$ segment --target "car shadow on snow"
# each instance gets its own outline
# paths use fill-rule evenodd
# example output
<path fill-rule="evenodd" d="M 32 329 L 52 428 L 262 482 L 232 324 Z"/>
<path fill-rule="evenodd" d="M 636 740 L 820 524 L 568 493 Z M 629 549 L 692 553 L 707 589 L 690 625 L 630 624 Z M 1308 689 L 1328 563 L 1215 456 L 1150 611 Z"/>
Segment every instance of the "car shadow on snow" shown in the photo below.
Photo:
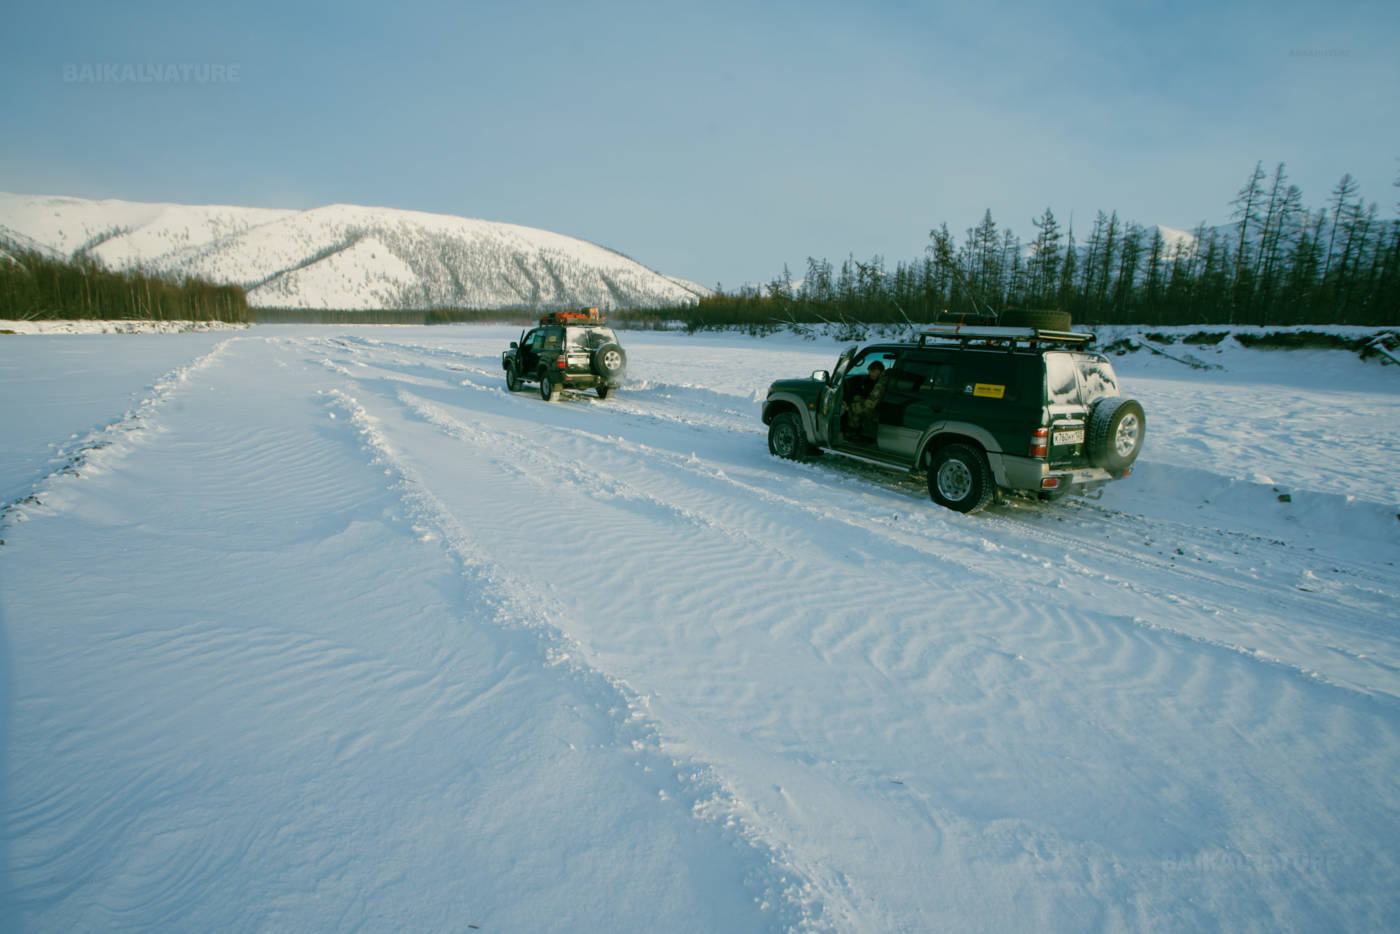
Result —
<path fill-rule="evenodd" d="M 835 454 L 825 453 L 813 456 L 807 463 L 838 481 L 843 490 L 854 490 L 860 488 L 883 492 L 914 501 L 934 514 L 945 516 L 958 514 L 936 504 L 930 497 L 926 473 L 885 468 Z M 1037 495 L 1003 490 L 979 513 L 1002 516 L 1023 516 L 1036 515 L 1084 501 L 1085 497 L 1073 493 L 1055 500 L 1040 499 Z M 1088 494 L 1088 499 L 1096 499 L 1096 494 Z"/>

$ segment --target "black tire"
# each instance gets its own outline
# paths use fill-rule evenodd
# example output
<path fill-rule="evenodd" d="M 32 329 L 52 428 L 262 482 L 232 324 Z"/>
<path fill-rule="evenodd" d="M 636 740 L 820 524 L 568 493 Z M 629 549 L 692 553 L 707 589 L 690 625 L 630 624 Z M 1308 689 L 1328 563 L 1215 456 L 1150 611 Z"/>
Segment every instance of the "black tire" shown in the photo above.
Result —
<path fill-rule="evenodd" d="M 508 391 L 513 392 L 518 392 L 521 388 L 522 382 L 513 364 L 506 367 L 506 380 Z"/>
<path fill-rule="evenodd" d="M 560 388 L 558 384 L 552 383 L 549 377 L 549 373 L 547 369 L 541 368 L 539 375 L 539 390 L 542 399 L 547 402 L 552 402 L 558 399 L 560 392 Z"/>
<path fill-rule="evenodd" d="M 622 375 L 626 365 L 626 356 L 621 346 L 613 342 L 609 342 L 595 350 L 592 357 L 592 368 L 596 375 L 609 379 L 616 379 Z"/>
<path fill-rule="evenodd" d="M 998 318 L 998 324 L 1005 327 L 1032 328 L 1045 330 L 1066 331 L 1071 329 L 1072 317 L 1068 312 L 1056 310 L 1005 309 Z"/>
<path fill-rule="evenodd" d="M 799 415 L 791 410 L 777 413 L 770 424 L 768 438 L 770 453 L 781 458 L 797 461 L 807 460 L 808 448 L 807 439 Z"/>
<path fill-rule="evenodd" d="M 973 445 L 951 444 L 936 452 L 928 468 L 928 486 L 931 499 L 937 504 L 961 513 L 972 513 L 984 508 L 992 497 L 995 485 L 985 454 Z"/>
<path fill-rule="evenodd" d="M 600 384 L 596 388 L 596 392 L 599 399 L 602 400 L 607 399 L 611 391 L 609 386 Z"/>
<path fill-rule="evenodd" d="M 1145 440 L 1146 425 L 1144 409 L 1136 400 L 1123 397 L 1101 399 L 1092 409 L 1087 425 L 1086 444 L 1091 464 L 1106 469 L 1111 473 L 1122 474 L 1130 468 L 1138 456 Z"/>

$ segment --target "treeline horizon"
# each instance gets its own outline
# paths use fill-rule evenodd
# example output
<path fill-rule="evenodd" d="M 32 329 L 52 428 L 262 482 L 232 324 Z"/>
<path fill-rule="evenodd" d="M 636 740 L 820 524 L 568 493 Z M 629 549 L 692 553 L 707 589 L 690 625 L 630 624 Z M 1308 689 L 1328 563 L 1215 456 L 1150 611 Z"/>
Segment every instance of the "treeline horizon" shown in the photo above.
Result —
<path fill-rule="evenodd" d="M 244 288 L 234 284 L 218 284 L 195 277 L 180 278 L 138 270 L 113 271 L 91 256 L 81 252 L 65 260 L 0 237 L 0 320 L 103 320 L 212 321 L 240 324 L 267 323 L 327 324 L 391 324 L 424 325 L 462 323 L 513 323 L 528 320 L 533 313 L 525 310 L 483 310 L 452 308 L 351 310 L 341 309 L 257 308 L 248 306 Z"/>
<path fill-rule="evenodd" d="M 137 270 L 113 271 L 85 253 L 63 260 L 0 238 L 0 319 L 23 320 L 45 320 L 64 319 L 251 322 L 253 318 L 243 288 L 190 277 L 178 279 Z"/>
<path fill-rule="evenodd" d="M 1304 205 L 1301 189 L 1289 182 L 1283 162 L 1269 175 L 1259 162 L 1231 204 L 1232 225 L 1222 228 L 1198 225 L 1190 239 L 1169 243 L 1163 232 L 1100 210 L 1082 242 L 1049 209 L 1031 221 L 1037 234 L 1028 242 L 995 222 L 990 211 L 958 241 L 944 223 L 931 231 L 924 257 L 887 267 L 880 255 L 862 263 L 851 254 L 837 270 L 829 260 L 810 258 L 797 285 L 788 267 L 766 285 L 717 292 L 669 317 L 681 320 L 688 329 L 928 322 L 942 314 L 971 315 L 1016 308 L 1059 309 L 1084 324 L 1194 325 L 1198 324 L 1395 326 L 1400 323 L 1400 220 L 1379 220 L 1377 203 L 1365 204 L 1350 173 L 1342 176 L 1325 206 L 1314 211 Z M 667 316 L 666 309 L 652 309 L 653 317 Z"/>
<path fill-rule="evenodd" d="M 1037 232 L 1030 242 L 996 223 L 990 210 L 958 240 L 944 223 L 932 230 L 923 256 L 888 268 L 880 255 L 862 263 L 851 254 L 838 269 L 828 260 L 809 257 L 798 283 L 787 266 L 769 283 L 715 293 L 683 306 L 609 310 L 616 324 L 629 327 L 742 328 L 754 331 L 821 325 L 896 325 L 936 321 L 940 315 L 979 315 L 1011 308 L 1059 309 L 1081 324 L 1190 325 L 1400 325 L 1400 219 L 1380 220 L 1376 203 L 1365 204 L 1350 173 L 1342 177 L 1321 209 L 1309 209 L 1280 162 L 1270 175 L 1259 162 L 1232 202 L 1231 226 L 1198 226 L 1188 238 L 1169 242 L 1163 232 L 1100 210 L 1081 243 L 1072 225 L 1063 228 L 1050 207 L 1031 222 Z M 442 324 L 529 321 L 539 310 L 461 308 L 334 310 L 249 308 L 243 287 L 132 270 L 112 271 L 86 252 L 63 260 L 0 237 L 0 318 L 35 319 L 75 318 L 286 323 Z"/>

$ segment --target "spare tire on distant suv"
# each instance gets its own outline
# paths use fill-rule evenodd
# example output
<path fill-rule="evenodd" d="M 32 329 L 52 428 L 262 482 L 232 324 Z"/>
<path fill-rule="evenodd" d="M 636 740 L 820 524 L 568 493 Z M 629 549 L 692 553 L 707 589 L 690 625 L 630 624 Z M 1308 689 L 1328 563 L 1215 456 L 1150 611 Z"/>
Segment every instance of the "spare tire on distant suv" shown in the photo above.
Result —
<path fill-rule="evenodd" d="M 1135 400 L 1124 397 L 1107 397 L 1096 403 L 1090 413 L 1087 426 L 1086 446 L 1091 464 L 1121 476 L 1132 466 L 1142 448 L 1145 437 L 1145 416 L 1142 406 Z"/>
<path fill-rule="evenodd" d="M 620 377 L 626 365 L 626 354 L 618 343 L 609 342 L 597 348 L 592 354 L 592 368 L 598 376 L 611 380 Z"/>

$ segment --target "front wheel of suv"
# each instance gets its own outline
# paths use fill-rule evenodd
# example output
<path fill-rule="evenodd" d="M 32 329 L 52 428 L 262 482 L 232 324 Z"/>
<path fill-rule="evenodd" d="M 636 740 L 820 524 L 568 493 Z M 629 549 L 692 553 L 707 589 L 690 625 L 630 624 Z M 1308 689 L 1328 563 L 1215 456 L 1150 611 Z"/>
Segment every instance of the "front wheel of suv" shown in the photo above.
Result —
<path fill-rule="evenodd" d="M 958 512 L 969 513 L 982 509 L 991 500 L 994 488 L 992 474 L 985 455 L 975 447 L 963 444 L 951 444 L 937 451 L 928 467 L 928 486 L 931 499 L 940 505 Z"/>
<path fill-rule="evenodd" d="M 542 399 L 547 402 L 552 402 L 557 400 L 560 394 L 560 389 L 559 385 L 551 382 L 548 370 L 542 367 L 539 374 L 539 390 Z"/>
<path fill-rule="evenodd" d="M 806 437 L 799 417 L 795 412 L 785 411 L 776 415 L 770 425 L 768 439 L 770 451 L 773 455 L 790 460 L 801 461 L 806 460 L 807 450 Z"/>
<path fill-rule="evenodd" d="M 519 391 L 521 387 L 521 380 L 513 364 L 508 366 L 505 371 L 505 375 L 508 391 L 513 392 Z"/>

